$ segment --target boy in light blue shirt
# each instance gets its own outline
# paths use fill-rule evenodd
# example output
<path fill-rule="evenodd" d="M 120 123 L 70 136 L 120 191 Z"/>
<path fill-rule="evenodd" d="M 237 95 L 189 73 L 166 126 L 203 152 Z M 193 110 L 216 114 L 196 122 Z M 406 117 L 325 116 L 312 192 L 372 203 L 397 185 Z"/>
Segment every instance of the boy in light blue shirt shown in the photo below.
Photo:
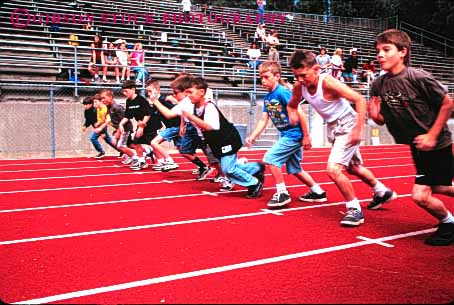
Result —
<path fill-rule="evenodd" d="M 288 172 L 310 187 L 310 191 L 300 197 L 300 201 L 313 202 L 327 202 L 326 193 L 301 166 L 302 154 L 302 148 L 307 149 L 311 149 L 311 142 L 304 116 L 300 114 L 300 125 L 291 125 L 287 111 L 287 106 L 292 94 L 290 91 L 280 84 L 281 78 L 281 68 L 278 62 L 268 61 L 261 64 L 259 69 L 261 80 L 263 87 L 270 92 L 264 96 L 264 105 L 262 117 L 253 131 L 246 139 L 246 143 L 249 147 L 264 130 L 270 118 L 280 133 L 280 138 L 268 151 L 265 155 L 263 160 L 269 167 L 276 184 L 276 192 L 268 203 L 268 208 L 278 208 L 285 207 L 292 199 L 287 191 L 281 167 L 285 164 Z"/>

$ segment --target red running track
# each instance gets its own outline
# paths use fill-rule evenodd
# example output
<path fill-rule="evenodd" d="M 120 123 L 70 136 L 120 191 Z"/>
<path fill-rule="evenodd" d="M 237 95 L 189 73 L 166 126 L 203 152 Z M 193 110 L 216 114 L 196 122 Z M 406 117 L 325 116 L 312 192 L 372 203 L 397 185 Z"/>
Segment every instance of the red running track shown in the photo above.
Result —
<path fill-rule="evenodd" d="M 115 158 L 107 158 L 101 162 L 83 158 L 48 160 L 0 160 L 0 206 L 1 246 L 0 299 L 9 303 L 219 303 L 446 303 L 454 301 L 454 281 L 452 274 L 454 259 L 453 247 L 432 248 L 423 244 L 423 240 L 434 230 L 435 220 L 413 204 L 410 195 L 414 174 L 409 151 L 405 146 L 362 147 L 366 163 L 380 180 L 397 191 L 400 197 L 377 211 L 364 210 L 366 223 L 357 228 L 343 228 L 338 224 L 345 209 L 341 194 L 323 172 L 329 149 L 315 149 L 305 152 L 303 166 L 328 191 L 328 203 L 311 204 L 299 202 L 297 197 L 309 189 L 293 177 L 285 176 L 293 200 L 286 210 L 266 211 L 266 203 L 275 191 L 272 178 L 267 171 L 264 196 L 257 200 L 244 199 L 245 189 L 238 186 L 232 192 L 220 193 L 215 183 L 193 181 L 192 167 L 176 155 L 181 170 L 168 173 L 158 173 L 148 169 L 140 173 L 132 173 Z M 357 194 L 364 208 L 371 196 L 371 189 L 352 176 Z M 241 151 L 249 160 L 260 159 L 265 151 Z M 453 198 L 443 197 L 450 211 L 454 208 Z"/>

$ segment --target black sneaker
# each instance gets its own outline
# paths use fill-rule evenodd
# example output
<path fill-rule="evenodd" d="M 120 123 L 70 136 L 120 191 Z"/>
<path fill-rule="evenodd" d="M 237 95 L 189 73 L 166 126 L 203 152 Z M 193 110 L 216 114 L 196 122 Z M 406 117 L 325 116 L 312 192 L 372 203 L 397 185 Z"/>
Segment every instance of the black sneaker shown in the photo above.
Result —
<path fill-rule="evenodd" d="M 258 172 L 253 175 L 255 177 L 260 181 L 263 183 L 264 183 L 265 176 L 264 174 L 266 167 L 265 163 L 261 162 L 258 162 L 260 166 L 260 168 Z"/>
<path fill-rule="evenodd" d="M 394 190 L 388 189 L 383 196 L 379 196 L 375 194 L 374 193 L 373 199 L 367 206 L 368 209 L 373 210 L 380 208 L 384 203 L 395 199 L 397 198 L 397 194 L 393 191 Z"/>
<path fill-rule="evenodd" d="M 454 223 L 440 223 L 436 232 L 435 233 L 425 240 L 425 244 L 433 246 L 446 246 L 450 245 L 454 243 Z"/>
<path fill-rule="evenodd" d="M 100 159 L 104 157 L 105 156 L 105 152 L 99 152 L 95 157 L 96 159 Z"/>
<path fill-rule="evenodd" d="M 363 223 L 364 223 L 364 217 L 362 211 L 359 210 L 354 208 L 349 208 L 347 211 L 347 213 L 341 221 L 341 225 L 350 226 L 358 226 Z"/>
<path fill-rule="evenodd" d="M 280 193 L 275 193 L 272 198 L 268 203 L 267 206 L 270 208 L 284 207 L 285 206 L 289 203 L 291 202 L 291 198 L 289 194 L 286 192 L 278 192 Z"/>
<path fill-rule="evenodd" d="M 199 181 L 206 179 L 207 176 L 214 171 L 214 170 L 215 169 L 208 166 L 207 167 L 201 168 L 199 168 L 199 174 L 196 180 Z"/>
<path fill-rule="evenodd" d="M 246 198 L 251 199 L 257 198 L 261 196 L 263 191 L 263 183 L 260 181 L 258 181 L 258 183 L 254 185 L 248 187 L 248 192 L 246 196 Z"/>
<path fill-rule="evenodd" d="M 312 191 L 309 191 L 309 192 L 299 197 L 300 202 L 301 201 L 310 202 L 325 202 L 327 201 L 326 192 L 324 192 L 320 194 L 318 194 Z"/>

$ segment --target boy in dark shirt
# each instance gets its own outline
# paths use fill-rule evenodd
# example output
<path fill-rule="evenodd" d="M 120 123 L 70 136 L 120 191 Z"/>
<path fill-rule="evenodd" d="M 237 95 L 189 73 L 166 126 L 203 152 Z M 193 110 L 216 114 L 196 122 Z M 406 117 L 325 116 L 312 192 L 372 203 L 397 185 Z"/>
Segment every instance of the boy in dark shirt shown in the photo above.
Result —
<path fill-rule="evenodd" d="M 372 84 L 368 109 L 370 116 L 376 123 L 381 125 L 385 124 L 397 143 L 406 144 L 410 146 L 417 173 L 412 192 L 412 197 L 416 204 L 425 210 L 439 221 L 438 230 L 424 242 L 433 246 L 445 246 L 454 243 L 454 217 L 441 200 L 433 196 L 434 193 L 454 197 L 454 187 L 452 183 L 454 176 L 454 166 L 451 134 L 446 124 L 452 112 L 453 104 L 445 88 L 429 73 L 409 67 L 411 39 L 406 33 L 395 29 L 389 29 L 378 35 L 375 44 L 378 60 L 382 69 L 388 72 L 377 78 Z M 377 209 L 380 205 L 369 204 L 368 209 Z"/>
<path fill-rule="evenodd" d="M 172 118 L 168 118 L 158 111 L 159 118 L 166 128 L 158 133 L 158 135 L 151 141 L 151 145 L 158 161 L 153 167 L 154 170 L 158 170 L 166 172 L 172 170 L 179 168 L 173 159 L 160 144 L 165 141 L 173 141 L 174 145 L 180 150 L 181 138 L 179 135 L 180 123 L 180 117 L 178 116 Z M 147 96 L 158 95 L 158 101 L 168 109 L 172 109 L 178 102 L 174 97 L 161 95 L 160 90 L 160 86 L 158 80 L 149 80 L 146 84 Z"/>
<path fill-rule="evenodd" d="M 134 118 L 137 123 L 137 127 L 135 133 L 131 146 L 137 151 L 137 159 L 134 158 L 131 167 L 132 170 L 139 170 L 149 167 L 144 156 L 144 148 L 141 144 L 150 144 L 152 139 L 157 135 L 157 132 L 162 126 L 156 113 L 156 109 L 152 109 L 147 100 L 142 96 L 136 93 L 136 85 L 134 81 L 126 81 L 122 86 L 122 93 L 126 98 L 126 106 L 125 115 L 119 125 L 120 132 L 125 132 L 125 124 L 133 118 Z"/>
<path fill-rule="evenodd" d="M 112 143 L 123 153 L 125 157 L 122 162 L 124 164 L 128 164 L 132 162 L 132 160 L 136 154 L 136 151 L 130 148 L 132 141 L 131 134 L 133 130 L 133 125 L 129 120 L 124 126 L 124 132 L 122 133 L 119 128 L 119 124 L 124 117 L 125 111 L 124 107 L 115 101 L 113 95 L 112 91 L 109 89 L 102 89 L 99 94 L 101 100 L 107 108 L 108 112 L 108 120 L 101 126 L 99 126 L 103 128 L 108 126 L 106 125 L 110 125 L 115 129 L 112 133 Z"/>

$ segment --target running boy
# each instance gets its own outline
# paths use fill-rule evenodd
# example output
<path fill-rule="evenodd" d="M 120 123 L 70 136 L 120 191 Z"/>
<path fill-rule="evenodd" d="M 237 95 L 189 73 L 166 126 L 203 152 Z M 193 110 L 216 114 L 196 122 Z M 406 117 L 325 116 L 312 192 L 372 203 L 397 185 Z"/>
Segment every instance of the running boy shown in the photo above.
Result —
<path fill-rule="evenodd" d="M 288 172 L 310 187 L 311 191 L 300 197 L 300 201 L 323 202 L 327 200 L 325 191 L 314 181 L 310 174 L 303 170 L 300 163 L 302 158 L 302 140 L 308 140 L 305 135 L 308 135 L 305 121 L 301 122 L 305 131 L 304 138 L 301 125 L 291 126 L 290 124 L 286 106 L 291 97 L 291 92 L 280 84 L 281 76 L 281 68 L 280 64 L 274 61 L 266 61 L 260 65 L 259 70 L 262 86 L 270 92 L 264 96 L 264 104 L 262 116 L 255 129 L 246 139 L 246 143 L 249 147 L 263 131 L 267 125 L 270 118 L 280 133 L 280 138 L 267 152 L 262 160 L 268 164 L 276 184 L 276 192 L 268 203 L 268 207 L 272 208 L 283 207 L 291 202 L 291 198 L 287 190 L 282 172 L 282 167 L 285 163 Z M 305 146 L 311 143 L 304 142 Z"/>
<path fill-rule="evenodd" d="M 183 110 L 183 115 L 199 129 L 203 135 L 204 139 L 214 154 L 220 161 L 222 170 L 232 182 L 248 188 L 247 198 L 257 198 L 261 196 L 263 189 L 265 165 L 257 162 L 243 164 L 237 163 L 237 151 L 242 147 L 241 138 L 233 124 L 227 121 L 215 104 L 205 98 L 205 96 L 208 86 L 206 80 L 200 77 L 195 77 L 188 80 L 185 91 L 191 101 L 195 105 L 193 112 Z"/>
<path fill-rule="evenodd" d="M 383 32 L 377 36 L 375 44 L 378 60 L 382 69 L 388 71 L 373 82 L 371 89 L 369 108 L 370 117 L 379 125 L 385 124 L 397 143 L 406 144 L 410 146 L 414 163 L 416 168 L 416 176 L 412 192 L 412 197 L 415 203 L 436 218 L 439 222 L 437 231 L 424 242 L 433 246 L 445 246 L 454 243 L 454 217 L 441 200 L 433 196 L 433 193 L 454 197 L 454 187 L 452 183 L 454 175 L 454 166 L 451 134 L 446 124 L 452 112 L 453 104 L 444 87 L 430 74 L 423 70 L 419 70 L 409 67 L 411 39 L 406 33 L 395 29 L 391 29 Z M 371 203 L 367 208 L 374 209 L 378 208 L 380 204 Z"/>
<path fill-rule="evenodd" d="M 151 141 L 157 134 L 157 132 L 162 126 L 156 115 L 152 115 L 152 110 L 147 100 L 136 92 L 136 85 L 134 81 L 128 80 L 123 83 L 122 88 L 122 92 L 126 99 L 126 108 L 124 117 L 119 124 L 120 133 L 125 133 L 125 125 L 133 118 L 137 121 L 137 127 L 133 140 L 132 147 L 136 150 L 137 154 L 136 159 L 134 158 L 130 168 L 133 170 L 139 170 L 149 167 L 144 156 L 144 148 L 142 144 L 150 145 Z"/>
<path fill-rule="evenodd" d="M 314 53 L 304 50 L 295 50 L 290 59 L 290 66 L 297 81 L 294 87 L 291 101 L 289 102 L 288 109 L 292 119 L 291 121 L 295 121 L 296 109 L 303 96 L 307 101 L 322 117 L 327 122 L 328 132 L 328 139 L 332 146 L 327 166 L 327 174 L 336 185 L 342 194 L 346 202 L 347 212 L 340 223 L 347 226 L 358 226 L 364 222 L 364 216 L 350 179 L 343 172 L 344 168 L 348 173 L 358 177 L 373 189 L 374 195 L 371 205 L 378 205 L 397 197 L 396 193 L 378 181 L 372 172 L 363 166 L 359 147 L 362 136 L 366 110 L 366 102 L 363 97 L 352 89 L 328 74 L 320 74 L 321 68 L 316 62 L 316 57 Z M 351 106 L 349 101 L 354 102 L 358 113 Z"/>

